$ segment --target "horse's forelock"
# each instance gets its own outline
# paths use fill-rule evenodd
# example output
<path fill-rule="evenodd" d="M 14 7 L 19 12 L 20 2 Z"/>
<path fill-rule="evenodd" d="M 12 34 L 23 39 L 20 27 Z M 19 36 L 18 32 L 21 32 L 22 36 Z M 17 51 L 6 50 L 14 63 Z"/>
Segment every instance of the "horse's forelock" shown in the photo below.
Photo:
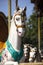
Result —
<path fill-rule="evenodd" d="M 21 14 L 23 10 L 21 9 L 17 11 L 15 9 L 14 14 L 14 15 L 19 14 L 17 13 Z"/>
<path fill-rule="evenodd" d="M 23 10 L 21 7 L 17 12 L 15 9 L 13 17 L 17 14 L 20 14 L 25 13 L 26 14 L 24 7 Z"/>

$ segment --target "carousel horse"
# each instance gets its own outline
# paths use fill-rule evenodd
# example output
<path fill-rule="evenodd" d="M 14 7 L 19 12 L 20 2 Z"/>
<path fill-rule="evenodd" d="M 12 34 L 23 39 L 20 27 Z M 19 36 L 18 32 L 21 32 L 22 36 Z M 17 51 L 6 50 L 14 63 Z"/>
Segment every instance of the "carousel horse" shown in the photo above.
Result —
<path fill-rule="evenodd" d="M 29 57 L 29 62 L 41 62 L 41 56 L 37 48 L 38 47 L 35 47 L 32 45 L 29 46 L 30 50 Z"/>
<path fill-rule="evenodd" d="M 41 61 L 41 56 L 38 50 L 37 51 L 37 47 L 32 46 L 34 45 L 28 44 L 24 44 L 24 50 L 23 48 L 24 52 L 23 56 L 20 61 L 21 62 L 30 62 L 28 63 L 33 62 L 41 62 L 42 60 Z"/>
<path fill-rule="evenodd" d="M 22 9 L 18 8 L 17 9 L 14 13 L 13 17 L 12 17 L 10 29 L 7 41 L 5 42 L 6 48 L 3 50 L 2 55 L 1 62 L 4 63 L 8 61 L 15 61 L 19 62 L 19 61 L 21 58 L 23 54 L 23 45 L 22 47 L 23 44 L 21 42 L 23 35 L 24 37 L 25 32 L 25 28 L 26 14 L 26 7 Z"/>

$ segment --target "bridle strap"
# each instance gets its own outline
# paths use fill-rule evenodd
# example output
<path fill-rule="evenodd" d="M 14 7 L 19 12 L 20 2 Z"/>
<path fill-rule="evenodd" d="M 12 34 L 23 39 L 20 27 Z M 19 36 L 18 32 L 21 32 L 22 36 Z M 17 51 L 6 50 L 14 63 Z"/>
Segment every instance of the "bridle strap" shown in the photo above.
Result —
<path fill-rule="evenodd" d="M 16 21 L 15 24 L 18 29 L 19 28 L 25 28 L 25 25 L 16 25 Z"/>
<path fill-rule="evenodd" d="M 25 24 L 23 25 L 17 25 L 16 22 L 14 22 L 16 27 L 19 28 L 25 28 Z"/>
<path fill-rule="evenodd" d="M 17 25 L 16 22 L 14 22 L 16 27 L 17 27 L 17 31 L 18 33 L 18 28 L 25 28 L 25 24 L 23 25 Z M 14 18 L 14 20 L 16 15 L 20 15 L 22 14 L 19 13 L 15 14 Z"/>
<path fill-rule="evenodd" d="M 16 22 L 14 22 L 17 28 L 25 28 L 25 25 L 17 25 Z M 21 15 L 22 14 L 18 13 L 16 14 L 15 13 L 14 19 L 16 15 Z"/>

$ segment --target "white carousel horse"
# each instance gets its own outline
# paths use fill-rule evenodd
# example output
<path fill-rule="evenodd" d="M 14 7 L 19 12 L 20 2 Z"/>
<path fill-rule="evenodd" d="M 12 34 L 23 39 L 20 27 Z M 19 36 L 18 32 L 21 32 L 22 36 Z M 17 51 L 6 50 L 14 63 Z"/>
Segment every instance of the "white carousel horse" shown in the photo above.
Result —
<path fill-rule="evenodd" d="M 18 8 L 15 12 L 12 18 L 11 23 L 9 34 L 7 41 L 5 42 L 6 46 L 5 50 L 2 52 L 2 63 L 4 63 L 8 61 L 17 61 L 18 62 L 21 58 L 23 54 L 23 50 L 22 46 L 21 39 L 24 35 L 25 31 L 25 27 L 26 13 L 26 7 L 22 9 L 20 9 Z"/>

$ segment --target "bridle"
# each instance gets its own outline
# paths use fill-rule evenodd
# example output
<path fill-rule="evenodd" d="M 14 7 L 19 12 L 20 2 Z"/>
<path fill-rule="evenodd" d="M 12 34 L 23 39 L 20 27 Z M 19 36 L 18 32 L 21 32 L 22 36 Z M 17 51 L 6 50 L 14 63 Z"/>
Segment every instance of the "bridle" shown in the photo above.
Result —
<path fill-rule="evenodd" d="M 25 24 L 21 25 L 17 25 L 16 22 L 17 21 L 14 21 L 15 25 L 17 29 L 17 33 L 18 32 L 18 28 L 25 28 Z M 15 16 L 18 15 L 22 15 L 19 13 L 17 14 L 15 14 L 14 19 L 15 20 Z"/>

